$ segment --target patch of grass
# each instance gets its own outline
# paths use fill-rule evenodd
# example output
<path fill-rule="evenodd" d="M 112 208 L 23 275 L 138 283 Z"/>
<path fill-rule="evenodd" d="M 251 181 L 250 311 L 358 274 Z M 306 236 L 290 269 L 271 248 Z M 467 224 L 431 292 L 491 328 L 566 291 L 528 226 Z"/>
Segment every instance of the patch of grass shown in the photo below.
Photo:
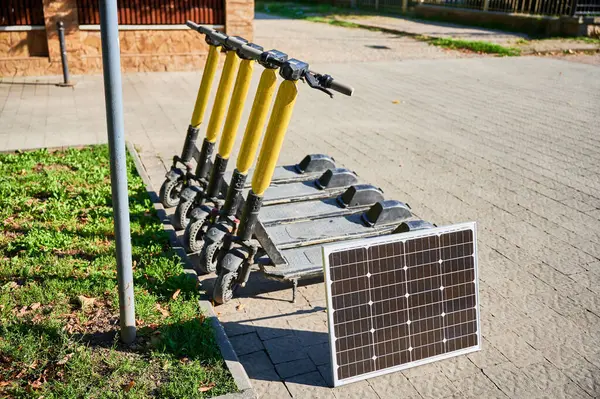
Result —
<path fill-rule="evenodd" d="M 549 40 L 560 40 L 564 41 L 581 42 L 591 44 L 600 45 L 600 38 L 588 37 L 581 36 L 579 37 L 552 37 L 541 39 L 540 40 L 540 41 Z"/>
<path fill-rule="evenodd" d="M 482 41 L 471 41 L 448 38 L 438 38 L 422 37 L 421 35 L 420 39 L 436 46 L 451 49 L 472 51 L 479 53 L 496 54 L 502 56 L 518 56 L 521 54 L 521 50 L 517 48 L 509 47 Z"/>
<path fill-rule="evenodd" d="M 118 306 L 112 209 L 107 146 L 52 152 L 43 150 L 17 154 L 0 154 L 0 220 L 3 224 L 0 233 L 0 397 L 88 398 L 209 397 L 234 391 L 236 387 L 221 357 L 208 321 L 204 319 L 198 305 L 199 294 L 195 284 L 184 275 L 180 260 L 172 250 L 132 161 L 128 159 L 128 178 L 138 338 L 134 345 L 122 345 L 118 339 Z"/>

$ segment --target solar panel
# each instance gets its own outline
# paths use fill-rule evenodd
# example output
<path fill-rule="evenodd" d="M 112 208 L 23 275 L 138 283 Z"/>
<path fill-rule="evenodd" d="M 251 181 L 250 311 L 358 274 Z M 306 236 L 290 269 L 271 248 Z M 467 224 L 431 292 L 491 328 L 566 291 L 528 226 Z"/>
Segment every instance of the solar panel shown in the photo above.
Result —
<path fill-rule="evenodd" d="M 480 346 L 476 237 L 476 223 L 461 224 L 323 246 L 333 378 L 336 386 L 478 350 Z"/>

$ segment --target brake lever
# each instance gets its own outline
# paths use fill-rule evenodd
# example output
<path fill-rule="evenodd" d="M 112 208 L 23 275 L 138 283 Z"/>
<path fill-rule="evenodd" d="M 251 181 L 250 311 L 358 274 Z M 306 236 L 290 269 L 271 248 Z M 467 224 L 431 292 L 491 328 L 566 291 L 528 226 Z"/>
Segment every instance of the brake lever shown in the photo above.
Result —
<path fill-rule="evenodd" d="M 309 72 L 307 72 L 303 77 L 303 81 L 305 81 L 311 88 L 319 90 L 327 94 L 332 98 L 333 98 L 333 93 L 328 90 L 327 88 L 323 87 L 318 79 Z"/>

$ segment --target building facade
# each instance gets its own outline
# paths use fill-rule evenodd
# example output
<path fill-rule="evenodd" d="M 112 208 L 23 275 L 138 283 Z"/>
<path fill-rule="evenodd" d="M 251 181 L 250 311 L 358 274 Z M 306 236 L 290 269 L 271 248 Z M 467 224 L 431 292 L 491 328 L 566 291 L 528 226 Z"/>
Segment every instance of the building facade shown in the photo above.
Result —
<path fill-rule="evenodd" d="M 202 37 L 184 25 L 187 19 L 251 40 L 253 35 L 254 0 L 118 0 L 122 71 L 170 71 L 195 70 L 203 65 L 208 49 Z M 99 73 L 102 68 L 98 2 L 103 0 L 1 0 L 0 5 L 0 76 L 53 75 L 62 73 L 60 48 L 57 24 L 60 20 L 64 25 L 69 71 L 74 74 L 86 74 Z"/>

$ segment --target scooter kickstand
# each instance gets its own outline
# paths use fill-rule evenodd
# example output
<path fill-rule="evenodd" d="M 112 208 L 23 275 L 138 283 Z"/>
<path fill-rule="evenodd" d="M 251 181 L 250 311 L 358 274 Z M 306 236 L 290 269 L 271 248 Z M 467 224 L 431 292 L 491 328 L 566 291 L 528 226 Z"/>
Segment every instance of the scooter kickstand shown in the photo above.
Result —
<path fill-rule="evenodd" d="M 292 285 L 293 283 L 292 290 L 292 303 L 296 303 L 296 299 L 298 283 L 298 279 L 292 279 Z"/>

